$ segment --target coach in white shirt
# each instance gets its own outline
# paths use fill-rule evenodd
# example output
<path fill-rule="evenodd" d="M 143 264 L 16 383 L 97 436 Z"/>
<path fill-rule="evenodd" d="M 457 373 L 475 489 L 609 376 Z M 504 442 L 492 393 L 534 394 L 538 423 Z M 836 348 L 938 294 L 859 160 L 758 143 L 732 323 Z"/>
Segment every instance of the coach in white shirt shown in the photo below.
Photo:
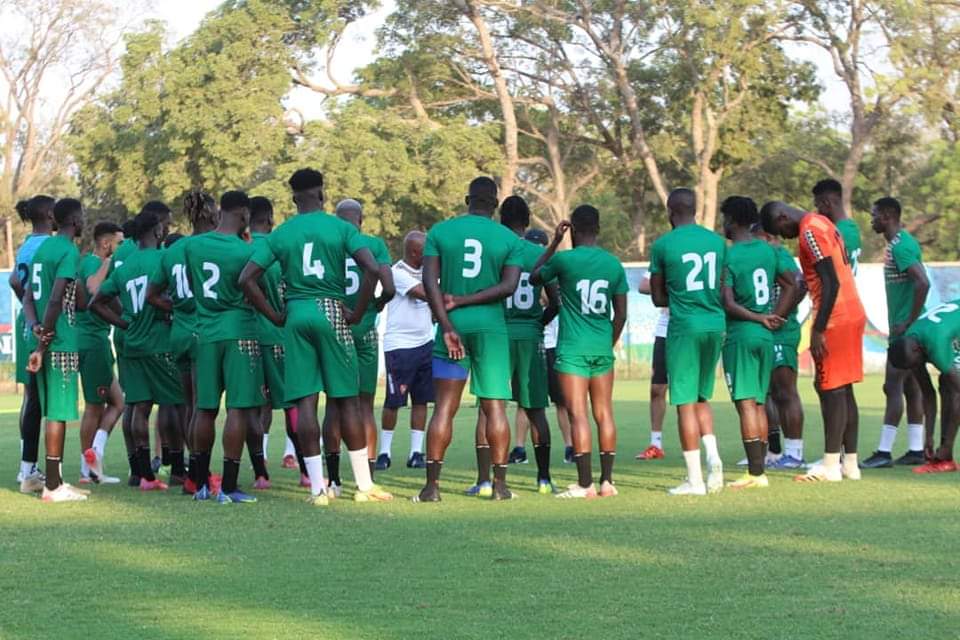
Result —
<path fill-rule="evenodd" d="M 404 239 L 403 258 L 391 267 L 397 295 L 387 304 L 387 317 L 383 343 L 386 372 L 386 396 L 382 414 L 381 447 L 376 463 L 377 470 L 387 470 L 391 464 L 391 446 L 399 408 L 407 405 L 408 395 L 412 401 L 411 420 L 411 444 L 407 464 L 408 468 L 425 468 L 425 463 L 422 451 L 427 415 L 427 404 L 434 401 L 432 362 L 434 324 L 422 283 L 422 260 L 425 236 L 421 231 L 411 231 Z"/>

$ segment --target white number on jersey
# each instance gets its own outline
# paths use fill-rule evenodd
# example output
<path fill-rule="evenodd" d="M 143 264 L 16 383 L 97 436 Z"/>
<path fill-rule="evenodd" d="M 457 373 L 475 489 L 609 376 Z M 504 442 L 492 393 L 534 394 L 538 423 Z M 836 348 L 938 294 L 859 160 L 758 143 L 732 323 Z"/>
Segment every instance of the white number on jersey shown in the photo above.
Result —
<path fill-rule="evenodd" d="M 42 279 L 41 281 L 42 264 L 37 263 L 33 265 L 32 275 L 33 291 L 33 297 L 37 302 L 42 296 Z"/>
<path fill-rule="evenodd" d="M 581 314 L 586 315 L 604 315 L 608 314 L 607 307 L 608 298 L 606 294 L 609 284 L 607 280 L 598 280 L 591 283 L 589 280 L 584 279 L 577 282 L 576 289 L 580 294 L 581 300 Z"/>
<path fill-rule="evenodd" d="M 178 299 L 182 300 L 186 299 L 193 298 L 193 295 L 189 285 L 189 281 L 185 265 L 181 264 L 175 264 L 172 268 L 172 276 L 176 285 L 176 292 Z"/>
<path fill-rule="evenodd" d="M 686 291 L 697 291 L 704 290 L 705 284 L 700 278 L 705 263 L 707 266 L 707 287 L 712 290 L 716 288 L 716 268 L 717 256 L 715 252 L 708 252 L 702 256 L 696 253 L 686 253 L 681 256 L 683 263 L 692 263 L 692 267 L 686 278 Z"/>
<path fill-rule="evenodd" d="M 478 276 L 481 270 L 482 245 L 478 240 L 472 239 L 464 239 L 464 266 L 462 270 L 462 277 L 467 278 L 474 278 Z"/>
<path fill-rule="evenodd" d="M 767 273 L 764 269 L 756 269 L 753 273 L 753 282 L 756 304 L 760 306 L 766 305 L 770 300 L 770 291 Z"/>
<path fill-rule="evenodd" d="M 202 293 L 205 298 L 218 299 L 218 294 L 212 288 L 219 282 L 220 276 L 220 270 L 217 264 L 209 262 L 204 262 L 202 265 L 202 269 L 205 274 L 210 273 L 209 277 L 202 283 Z"/>
<path fill-rule="evenodd" d="M 143 275 L 126 282 L 126 289 L 130 297 L 134 314 L 139 314 L 144 308 L 148 279 L 146 275 Z"/>
<path fill-rule="evenodd" d="M 521 310 L 528 310 L 532 308 L 535 301 L 534 288 L 530 283 L 530 273 L 523 272 L 520 276 L 519 282 L 514 294 L 506 299 L 506 306 L 510 309 L 515 308 Z"/>
<path fill-rule="evenodd" d="M 345 292 L 347 296 L 355 295 L 358 291 L 360 286 L 360 275 L 352 268 L 356 268 L 356 264 L 355 260 L 351 258 L 347 258 L 345 263 L 346 269 L 345 274 L 347 282 Z"/>
<path fill-rule="evenodd" d="M 313 242 L 308 242 L 304 244 L 302 266 L 304 276 L 314 276 L 321 280 L 325 277 L 325 269 L 321 259 L 313 260 L 312 256 L 314 244 Z"/>
<path fill-rule="evenodd" d="M 939 316 L 946 314 L 952 313 L 960 309 L 959 305 L 952 303 L 944 303 L 924 313 L 919 319 L 928 319 L 931 323 L 939 324 L 942 320 Z"/>

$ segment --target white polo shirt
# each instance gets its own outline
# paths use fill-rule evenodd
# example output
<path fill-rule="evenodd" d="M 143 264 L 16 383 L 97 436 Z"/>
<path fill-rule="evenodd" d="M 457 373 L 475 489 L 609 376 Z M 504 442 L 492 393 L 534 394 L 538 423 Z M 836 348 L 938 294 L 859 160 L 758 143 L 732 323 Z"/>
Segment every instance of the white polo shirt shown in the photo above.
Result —
<path fill-rule="evenodd" d="M 387 305 L 387 316 L 383 340 L 383 348 L 384 352 L 400 349 L 409 349 L 423 346 L 434 339 L 435 332 L 432 314 L 427 302 L 407 295 L 409 291 L 422 283 L 422 269 L 415 269 L 401 260 L 392 266 L 392 270 L 396 291 L 394 298 Z"/>

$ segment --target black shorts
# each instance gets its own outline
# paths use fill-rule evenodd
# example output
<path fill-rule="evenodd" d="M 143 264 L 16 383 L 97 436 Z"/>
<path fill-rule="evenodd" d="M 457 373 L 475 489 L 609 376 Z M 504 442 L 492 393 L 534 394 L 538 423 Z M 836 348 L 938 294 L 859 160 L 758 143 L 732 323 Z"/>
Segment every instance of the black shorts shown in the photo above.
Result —
<path fill-rule="evenodd" d="M 548 371 L 548 386 L 549 398 L 555 405 L 563 407 L 565 405 L 561 387 L 559 381 L 555 368 L 556 356 L 556 348 L 546 349 L 546 355 Z"/>
<path fill-rule="evenodd" d="M 664 385 L 668 384 L 668 379 L 666 363 L 666 338 L 662 337 L 655 337 L 652 366 L 652 375 L 651 384 Z"/>
<path fill-rule="evenodd" d="M 386 373 L 386 395 L 384 408 L 395 409 L 406 406 L 408 395 L 415 406 L 434 402 L 434 394 L 432 364 L 433 360 L 433 341 L 419 347 L 393 350 L 384 353 Z"/>

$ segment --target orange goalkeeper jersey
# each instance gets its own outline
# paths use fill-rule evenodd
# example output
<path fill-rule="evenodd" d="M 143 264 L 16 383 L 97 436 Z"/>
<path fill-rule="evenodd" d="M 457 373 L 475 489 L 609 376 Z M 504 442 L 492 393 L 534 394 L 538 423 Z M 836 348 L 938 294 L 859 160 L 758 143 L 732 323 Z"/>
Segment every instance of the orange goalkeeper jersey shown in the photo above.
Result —
<path fill-rule="evenodd" d="M 815 318 L 820 307 L 822 296 L 822 286 L 819 275 L 814 267 L 817 262 L 828 257 L 832 259 L 838 278 L 840 287 L 835 304 L 828 322 L 828 328 L 860 322 L 865 319 L 865 312 L 860 299 L 842 238 L 835 225 L 826 217 L 817 213 L 808 213 L 801 221 L 799 227 L 799 258 L 804 276 L 813 304 L 812 316 Z"/>

